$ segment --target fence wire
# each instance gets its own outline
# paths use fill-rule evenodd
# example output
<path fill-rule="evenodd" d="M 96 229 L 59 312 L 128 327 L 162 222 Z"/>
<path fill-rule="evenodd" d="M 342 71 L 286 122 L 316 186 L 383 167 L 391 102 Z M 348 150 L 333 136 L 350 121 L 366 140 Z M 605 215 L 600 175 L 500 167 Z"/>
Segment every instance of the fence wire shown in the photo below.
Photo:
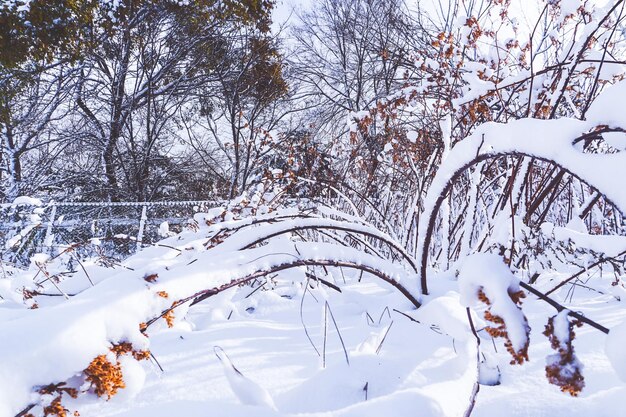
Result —
<path fill-rule="evenodd" d="M 221 201 L 207 200 L 202 201 L 148 202 L 104 202 L 72 203 L 66 202 L 50 203 L 39 206 L 30 204 L 0 205 L 0 255 L 2 260 L 20 266 L 28 265 L 32 256 L 37 253 L 46 253 L 53 256 L 64 250 L 69 246 L 76 246 L 76 253 L 83 258 L 97 254 L 122 260 L 136 252 L 138 248 L 154 243 L 166 236 L 168 231 L 174 233 L 180 232 L 190 221 L 194 214 L 222 205 Z M 96 238 L 99 245 L 81 245 Z"/>

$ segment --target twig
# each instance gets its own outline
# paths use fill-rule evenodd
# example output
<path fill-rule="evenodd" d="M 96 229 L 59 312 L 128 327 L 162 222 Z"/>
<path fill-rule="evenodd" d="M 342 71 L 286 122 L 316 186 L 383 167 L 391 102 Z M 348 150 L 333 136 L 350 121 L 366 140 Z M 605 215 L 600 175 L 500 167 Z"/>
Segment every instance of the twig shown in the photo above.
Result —
<path fill-rule="evenodd" d="M 376 350 L 376 354 L 378 355 L 387 336 L 394 322 L 392 320 L 391 322 L 387 328 L 385 333 L 379 345 Z"/>
<path fill-rule="evenodd" d="M 409 315 L 394 308 L 393 311 L 402 315 L 406 317 L 412 321 L 418 323 L 418 324 L 422 324 L 420 321 L 414 318 Z"/>
<path fill-rule="evenodd" d="M 53 278 L 51 278 L 49 273 L 42 266 L 39 262 L 35 262 L 35 264 L 38 268 L 49 280 L 55 287 L 63 296 L 66 300 L 69 300 L 70 298 L 58 285 Z"/>
<path fill-rule="evenodd" d="M 270 233 L 259 238 L 241 248 L 243 250 L 251 248 L 260 243 L 271 238 L 284 234 L 302 230 L 312 229 L 313 230 L 335 230 L 362 235 L 383 242 L 393 249 L 400 253 L 415 272 L 418 271 L 416 263 L 404 250 L 401 246 L 394 241 L 370 231 L 364 230 L 359 230 L 348 226 L 327 224 L 320 223 L 316 225 L 298 225 L 286 228 L 285 229 Z"/>
<path fill-rule="evenodd" d="M 156 364 L 160 370 L 160 371 L 164 373 L 164 369 L 162 367 L 159 362 L 153 354 L 154 353 L 150 352 L 150 356 Z"/>
<path fill-rule="evenodd" d="M 342 292 L 341 288 L 334 284 L 315 275 L 311 273 L 307 272 L 304 274 L 309 278 L 313 279 L 341 293 Z"/>
<path fill-rule="evenodd" d="M 263 287 L 264 287 L 267 282 L 267 281 L 264 282 L 252 291 L 247 295 L 243 298 L 246 299 L 253 295 L 253 294 L 259 290 Z"/>
<path fill-rule="evenodd" d="M 341 267 L 339 268 L 344 284 L 346 284 L 346 280 L 343 272 L 343 270 Z"/>
<path fill-rule="evenodd" d="M 537 290 L 531 286 L 520 280 L 519 285 L 523 288 L 549 304 L 555 308 L 559 312 L 565 310 L 569 310 L 568 314 L 583 322 L 588 324 L 606 334 L 609 334 L 609 329 L 601 325 L 579 313 L 573 311 L 568 309 L 557 302 L 551 298 Z"/>
<path fill-rule="evenodd" d="M 96 285 L 94 283 L 87 272 L 83 264 L 75 253 L 73 253 L 73 255 L 76 260 L 79 264 L 84 273 L 85 273 L 86 277 L 91 285 L 92 286 Z"/>
<path fill-rule="evenodd" d="M 421 290 L 424 295 L 428 294 L 427 270 L 430 245 L 434 236 L 434 232 L 439 212 L 439 209 L 456 182 L 466 170 L 477 164 L 487 160 L 505 156 L 526 156 L 534 158 L 536 160 L 546 162 L 560 166 L 550 159 L 528 153 L 515 151 L 511 152 L 492 152 L 490 151 L 477 156 L 454 172 L 446 181 L 435 201 L 428 211 L 421 214 L 426 218 L 425 223 L 426 227 L 424 233 L 419 249 L 421 256 L 418 260 L 419 266 L 419 274 L 421 286 Z M 605 201 L 609 204 L 617 206 L 613 201 L 603 194 Z M 570 173 L 580 179 L 578 176 L 562 167 L 563 174 Z M 557 174 L 556 178 L 560 181 L 561 175 Z M 534 199 L 536 204 L 537 198 Z"/>
<path fill-rule="evenodd" d="M 381 322 L 385 312 L 387 312 L 389 318 L 391 319 L 391 315 L 388 306 L 387 305 L 383 311 L 382 311 L 378 321 L 378 325 L 380 325 Z"/>
<path fill-rule="evenodd" d="M 31 409 L 35 407 L 36 405 L 37 404 L 34 403 L 30 404 L 25 408 L 17 414 L 16 413 L 15 417 L 23 417 L 27 415 Z"/>
<path fill-rule="evenodd" d="M 303 308 L 304 298 L 308 289 L 309 282 L 308 278 L 307 281 L 304 287 L 304 291 L 301 299 L 299 313 L 301 322 L 307 338 L 314 349 L 318 355 L 319 356 L 321 356 L 319 351 L 317 347 L 315 345 L 309 333 L 303 317 Z"/>
<path fill-rule="evenodd" d="M 626 249 L 614 257 L 610 257 L 602 258 L 573 275 L 560 283 L 550 290 L 545 293 L 546 296 L 554 292 L 566 284 L 575 279 L 586 272 L 590 269 L 599 265 L 605 262 L 614 260 L 617 258 L 626 254 Z"/>
<path fill-rule="evenodd" d="M 474 325 L 469 307 L 467 307 L 466 310 L 467 315 L 469 324 L 472 332 L 476 340 L 477 344 L 476 358 L 477 360 L 476 367 L 477 365 L 477 379 L 474 383 L 470 397 L 468 408 L 465 410 L 464 417 L 470 417 L 471 414 L 475 406 L 476 400 L 477 395 L 480 389 L 479 379 L 480 377 L 480 344 L 481 342 Z"/>
<path fill-rule="evenodd" d="M 369 266 L 345 261 L 317 260 L 307 259 L 298 259 L 293 261 L 273 266 L 267 270 L 260 270 L 239 278 L 233 280 L 220 286 L 202 290 L 191 295 L 178 300 L 170 307 L 162 311 L 160 315 L 149 320 L 146 324 L 145 329 L 171 311 L 189 301 L 192 306 L 225 290 L 266 275 L 301 266 L 322 266 L 345 267 L 357 269 L 363 272 L 367 272 L 377 277 L 390 284 L 400 291 L 417 309 L 422 305 L 410 292 L 397 281 L 385 273 Z M 308 280 L 306 287 L 308 287 Z"/>
<path fill-rule="evenodd" d="M 327 300 L 325 304 L 328 312 L 332 320 L 336 330 L 342 346 L 347 364 L 349 365 L 350 364 L 347 350 L 336 321 L 333 314 L 329 304 Z"/>
<path fill-rule="evenodd" d="M 323 321 L 324 325 L 323 334 L 323 338 L 322 359 L 322 367 L 325 368 L 326 358 L 326 351 L 327 335 L 328 319 L 327 314 L 328 316 L 328 303 L 326 303 L 324 307 L 324 312 Z"/>

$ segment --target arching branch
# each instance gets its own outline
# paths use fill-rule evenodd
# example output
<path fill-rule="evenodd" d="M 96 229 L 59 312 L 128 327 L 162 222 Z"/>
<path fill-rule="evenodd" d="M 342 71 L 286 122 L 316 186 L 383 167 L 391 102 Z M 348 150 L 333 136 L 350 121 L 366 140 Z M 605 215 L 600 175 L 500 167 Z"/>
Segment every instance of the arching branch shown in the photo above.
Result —
<path fill-rule="evenodd" d="M 328 224 L 324 224 L 322 221 L 318 224 L 289 226 L 281 230 L 275 231 L 261 237 L 246 245 L 241 249 L 248 249 L 268 239 L 284 234 L 296 231 L 305 230 L 334 230 L 363 235 L 383 242 L 401 254 L 403 258 L 407 261 L 416 274 L 418 271 L 415 260 L 399 245 L 392 240 L 385 237 L 378 233 L 371 232 L 358 227 L 356 224 L 355 227 Z"/>
<path fill-rule="evenodd" d="M 219 293 L 226 290 L 270 274 L 289 269 L 306 266 L 344 267 L 369 273 L 386 282 L 391 285 L 401 293 L 418 309 L 421 305 L 420 301 L 406 288 L 390 275 L 383 271 L 370 266 L 348 261 L 334 260 L 300 259 L 296 259 L 292 261 L 286 262 L 253 272 L 242 277 L 236 278 L 225 284 L 199 291 L 191 295 L 177 301 L 170 307 L 162 311 L 160 315 L 149 320 L 143 330 L 164 316 L 178 307 L 186 303 L 191 301 L 190 305 L 194 305 Z"/>
<path fill-rule="evenodd" d="M 583 182 L 588 183 L 573 171 L 548 158 L 521 151 L 510 151 L 508 152 L 489 152 L 477 155 L 454 172 L 446 182 L 434 203 L 429 211 L 424 213 L 424 217 L 426 222 L 426 230 L 425 228 L 421 248 L 421 255 L 418 260 L 419 266 L 420 281 L 423 294 L 428 294 L 427 277 L 428 252 L 432 239 L 437 217 L 442 204 L 456 181 L 461 177 L 465 171 L 482 162 L 488 160 L 507 156 L 526 157 L 531 157 L 537 160 L 553 164 L 557 166 L 566 172 L 576 177 Z M 597 192 L 609 203 L 619 207 L 613 202 L 600 190 Z"/>

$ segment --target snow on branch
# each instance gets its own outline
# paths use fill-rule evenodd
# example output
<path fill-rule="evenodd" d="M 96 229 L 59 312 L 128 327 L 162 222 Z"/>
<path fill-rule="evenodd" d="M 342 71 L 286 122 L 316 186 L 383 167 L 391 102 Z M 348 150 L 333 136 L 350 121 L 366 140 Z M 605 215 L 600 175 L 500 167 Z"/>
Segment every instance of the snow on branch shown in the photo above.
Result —
<path fill-rule="evenodd" d="M 511 364 L 520 364 L 528 360 L 529 334 L 530 330 L 527 320 L 519 306 L 524 295 L 519 286 L 518 280 L 497 254 L 474 254 L 465 259 L 459 274 L 459 284 L 461 296 L 461 303 L 467 307 L 473 306 L 478 299 L 490 307 L 484 313 L 486 321 L 494 324 L 486 328 L 487 332 L 493 337 L 501 337 L 506 339 L 505 346 L 512 357 Z"/>
<path fill-rule="evenodd" d="M 433 180 L 424 203 L 424 213 L 420 219 L 419 230 L 420 243 L 418 246 L 422 291 L 426 294 L 428 290 L 426 279 L 428 248 L 432 240 L 436 219 L 440 208 L 455 181 L 467 170 L 483 161 L 509 155 L 516 156 L 528 156 L 557 165 L 586 183 L 595 189 L 624 214 L 626 214 L 626 190 L 620 182 L 626 175 L 626 153 L 622 152 L 599 154 L 585 153 L 579 139 L 590 133 L 610 127 L 614 130 L 621 129 L 626 125 L 626 117 L 623 112 L 616 110 L 622 108 L 622 100 L 626 95 L 626 82 L 622 82 L 605 90 L 587 112 L 587 121 L 565 118 L 554 120 L 522 119 L 505 123 L 487 123 L 481 126 L 469 137 L 456 144 L 442 163 Z"/>
<path fill-rule="evenodd" d="M 197 216 L 200 228 L 169 238 L 163 244 L 149 248 L 128 259 L 125 266 L 134 265 L 134 269 L 111 269 L 110 276 L 76 293 L 69 300 L 32 310 L 17 309 L 0 317 L 0 331 L 6 339 L 0 347 L 0 386 L 11 387 L 10 391 L 0 391 L 0 415 L 15 415 L 26 409 L 63 409 L 63 399 L 86 393 L 108 398 L 124 387 L 125 372 L 143 372 L 129 364 L 131 357 L 137 360 L 150 357 L 147 328 L 161 318 L 169 325 L 184 315 L 186 308 L 222 291 L 286 269 L 306 267 L 345 268 L 357 270 L 388 283 L 404 295 L 412 306 L 420 307 L 419 287 L 414 262 L 392 238 L 364 224 L 314 217 L 311 211 L 298 212 L 289 209 L 247 219 L 218 222 L 219 216 Z M 349 239 L 351 234 L 388 246 L 402 255 L 402 264 L 386 259 Z M 334 231 L 336 240 L 329 242 L 321 230 Z M 24 329 L 41 329 L 24 337 Z M 52 384 L 63 389 L 46 390 Z M 49 324 L 42 328 L 38 324 L 44 321 Z M 33 402 L 33 393 L 40 397 Z"/>

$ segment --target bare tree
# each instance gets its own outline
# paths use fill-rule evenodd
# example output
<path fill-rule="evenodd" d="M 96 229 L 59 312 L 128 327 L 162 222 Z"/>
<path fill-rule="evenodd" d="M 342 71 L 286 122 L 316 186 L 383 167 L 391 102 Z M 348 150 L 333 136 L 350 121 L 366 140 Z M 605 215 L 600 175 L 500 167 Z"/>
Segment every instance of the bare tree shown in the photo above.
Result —
<path fill-rule="evenodd" d="M 33 62 L 15 69 L 5 70 L 0 81 L 0 135 L 2 139 L 2 151 L 0 155 L 0 179 L 4 184 L 5 189 L 0 195 L 1 199 L 12 200 L 17 196 L 27 194 L 36 190 L 48 180 L 45 176 L 52 160 L 64 146 L 61 139 L 54 132 L 54 125 L 64 117 L 68 110 L 66 104 L 71 95 L 69 81 L 72 71 L 68 66 L 61 63 L 47 66 L 46 70 L 37 67 Z"/>

